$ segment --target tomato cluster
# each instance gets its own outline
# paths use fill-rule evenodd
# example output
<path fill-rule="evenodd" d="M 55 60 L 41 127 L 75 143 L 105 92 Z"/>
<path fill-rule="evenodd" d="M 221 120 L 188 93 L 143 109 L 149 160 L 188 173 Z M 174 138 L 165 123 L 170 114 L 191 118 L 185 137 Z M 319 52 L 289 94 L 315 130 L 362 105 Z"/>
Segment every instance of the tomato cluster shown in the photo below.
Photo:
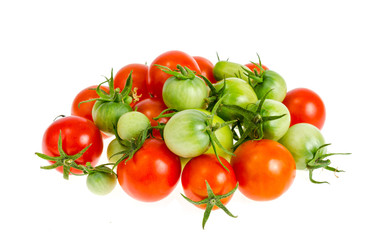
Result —
<path fill-rule="evenodd" d="M 253 62 L 245 64 L 219 60 L 214 64 L 204 57 L 192 56 L 180 51 L 169 51 L 160 55 L 148 66 L 144 64 L 128 64 L 99 84 L 83 89 L 72 102 L 71 115 L 54 121 L 46 130 L 43 138 L 42 153 L 36 154 L 52 163 L 41 168 L 60 170 L 66 179 L 71 175 L 87 175 L 87 186 L 93 193 L 104 195 L 110 193 L 118 183 L 128 195 L 138 200 L 148 202 L 158 201 L 168 196 L 181 180 L 185 200 L 205 209 L 203 228 L 212 209 L 223 209 L 228 215 L 235 217 L 225 206 L 237 189 L 247 198 L 258 201 L 266 201 L 278 198 L 289 189 L 295 178 L 296 170 L 308 170 L 312 183 L 324 183 L 312 179 L 313 170 L 323 168 L 332 171 L 340 171 L 329 166 L 327 145 L 320 131 L 325 122 L 325 108 L 322 99 L 314 92 L 304 87 L 287 91 L 286 82 L 281 75 L 263 65 L 258 55 L 258 63 Z M 103 141 L 106 137 L 111 139 L 106 150 L 106 163 L 97 165 L 103 150 Z"/>

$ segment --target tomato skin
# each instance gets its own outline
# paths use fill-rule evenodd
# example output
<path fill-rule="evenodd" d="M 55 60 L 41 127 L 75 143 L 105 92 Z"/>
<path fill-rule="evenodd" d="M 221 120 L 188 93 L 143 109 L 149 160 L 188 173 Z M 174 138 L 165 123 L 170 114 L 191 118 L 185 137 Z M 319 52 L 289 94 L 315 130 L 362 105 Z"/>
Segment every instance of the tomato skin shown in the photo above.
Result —
<path fill-rule="evenodd" d="M 225 84 L 225 89 L 223 95 L 224 95 L 222 103 L 228 105 L 235 105 L 240 107 L 245 108 L 249 105 L 257 102 L 258 100 L 257 96 L 252 87 L 248 83 L 241 79 L 237 78 L 227 78 Z M 226 121 L 235 119 L 238 117 L 231 113 L 223 107 L 218 110 L 217 115 Z M 224 81 L 220 81 L 214 84 L 215 89 L 218 91 L 224 87 Z"/>
<path fill-rule="evenodd" d="M 292 154 L 281 144 L 275 141 L 266 139 L 264 139 L 257 141 L 248 141 L 240 145 L 234 152 L 235 156 L 231 158 L 231 163 L 239 183 L 239 190 L 247 197 L 253 200 L 262 201 L 272 200 L 282 195 L 290 187 L 294 180 L 296 173 L 296 166 Z"/>
<path fill-rule="evenodd" d="M 265 99 L 261 109 L 260 114 L 263 117 L 276 116 L 285 115 L 278 119 L 273 120 L 269 121 L 263 123 L 263 134 L 264 134 L 263 138 L 278 141 L 287 131 L 289 127 L 291 120 L 290 114 L 287 107 L 282 103 L 278 101 L 270 99 Z M 259 106 L 260 100 L 255 104 L 248 105 L 247 109 L 255 112 L 258 106 Z"/>
<path fill-rule="evenodd" d="M 306 170 L 306 161 L 312 159 L 314 154 L 320 146 L 326 143 L 322 134 L 318 128 L 311 124 L 305 123 L 299 123 L 290 127 L 286 133 L 279 141 L 283 145 L 290 151 L 293 156 L 296 163 L 297 169 L 302 170 Z M 322 154 L 325 154 L 326 148 L 320 150 Z"/>
<path fill-rule="evenodd" d="M 193 79 L 181 80 L 173 76 L 172 75 L 164 84 L 162 93 L 163 101 L 169 108 L 173 108 L 179 110 L 179 111 L 187 109 L 201 108 L 203 109 L 207 107 L 206 101 L 208 96 L 208 89 L 205 83 L 202 79 L 198 77 L 194 77 Z"/>
<path fill-rule="evenodd" d="M 92 109 L 96 101 L 92 101 L 83 103 L 80 102 L 85 101 L 92 99 L 99 98 L 98 94 L 96 92 L 97 85 L 93 85 L 82 90 L 77 94 L 72 103 L 71 110 L 71 115 L 73 115 L 83 117 L 89 120 L 93 121 L 92 114 Z M 106 86 L 101 86 L 101 89 L 108 93 L 109 93 L 109 88 Z"/>
<path fill-rule="evenodd" d="M 181 166 L 180 159 L 167 148 L 164 142 L 160 139 L 151 138 L 146 140 L 141 148 L 134 154 L 133 158 L 127 161 L 128 162 L 123 161 L 117 166 L 118 181 L 124 191 L 134 198 L 140 201 L 149 202 L 158 201 L 168 196 L 176 186 L 179 180 L 181 172 Z"/>
<path fill-rule="evenodd" d="M 159 122 L 160 123 L 166 123 L 170 119 L 168 118 L 161 118 L 157 120 L 152 119 L 156 117 L 160 114 L 160 113 L 166 109 L 167 109 L 167 107 L 164 103 L 162 99 L 158 98 L 148 98 L 143 100 L 142 100 L 137 103 L 134 105 L 134 109 L 146 115 L 150 121 L 151 122 L 151 126 L 157 126 Z M 161 138 L 160 132 L 154 128 L 153 132 L 153 136 L 159 138 Z"/>
<path fill-rule="evenodd" d="M 203 154 L 194 158 L 193 158 L 187 163 L 182 172 L 181 181 L 184 192 L 187 197 L 194 201 L 200 201 L 207 198 L 207 192 L 206 185 L 205 181 L 207 181 L 212 189 L 215 195 L 223 195 L 229 192 L 234 189 L 237 183 L 236 177 L 232 168 L 228 161 L 223 158 L 221 158 L 222 163 L 229 169 L 229 172 L 221 165 L 214 154 Z M 221 199 L 221 202 L 225 205 L 231 199 L 233 195 L 230 195 L 229 197 Z M 206 208 L 206 203 L 201 205 L 195 205 L 198 207 L 204 209 Z M 214 206 L 214 210 L 219 208 L 216 206 Z"/>
<path fill-rule="evenodd" d="M 210 139 L 208 133 L 204 130 L 208 127 L 206 121 L 207 117 L 206 114 L 198 110 L 192 109 L 187 109 L 189 110 L 184 110 L 177 113 L 168 121 L 164 129 L 164 139 L 166 144 L 171 151 L 177 155 L 184 158 L 190 158 L 195 157 L 203 153 L 209 149 L 210 145 Z"/>
<path fill-rule="evenodd" d="M 176 70 L 178 64 L 184 67 L 188 67 L 190 70 L 195 71 L 197 75 L 201 74 L 199 66 L 192 56 L 188 55 L 188 54 L 181 51 L 174 50 L 165 52 L 154 59 L 149 68 L 147 84 L 148 90 L 153 97 L 157 97 L 162 98 L 162 91 L 165 81 L 171 76 L 160 69 L 155 64 L 167 67 L 173 70 Z"/>
<path fill-rule="evenodd" d="M 115 130 L 114 131 L 114 126 L 116 126 L 119 119 L 123 114 L 129 112 L 133 110 L 130 106 L 130 105 L 126 103 L 116 102 L 106 102 L 101 100 L 97 100 L 93 107 L 92 112 L 93 119 L 95 124 L 100 130 L 109 135 L 113 135 Z"/>
<path fill-rule="evenodd" d="M 42 145 L 42 150 L 44 154 L 54 157 L 60 156 L 58 149 L 58 141 L 61 130 L 62 144 L 62 148 L 67 155 L 74 155 L 78 153 L 89 145 L 92 144 L 82 156 L 75 161 L 77 164 L 86 165 L 87 162 L 90 162 L 92 166 L 95 166 L 99 160 L 103 150 L 103 141 L 100 130 L 95 126 L 93 122 L 85 118 L 76 116 L 68 116 L 55 120 L 46 130 L 43 136 Z M 81 171 L 73 168 L 69 169 L 74 173 L 82 173 Z M 57 170 L 63 173 L 63 168 L 58 166 Z"/>
<path fill-rule="evenodd" d="M 265 70 L 263 76 L 263 82 L 258 84 L 254 87 L 254 91 L 255 91 L 259 99 L 261 99 L 268 91 L 269 93 L 266 98 L 269 99 L 274 99 L 274 100 L 282 102 L 283 101 L 285 97 L 287 92 L 287 88 L 286 83 L 282 76 L 275 72 L 270 70 Z M 269 91 L 272 89 L 271 93 Z"/>
<path fill-rule="evenodd" d="M 229 78 L 234 78 L 234 77 L 242 79 L 248 82 L 248 78 L 245 74 L 246 70 L 245 72 L 244 68 L 247 69 L 247 67 L 243 65 L 237 63 L 226 61 L 218 61 L 214 66 L 213 70 L 214 78 L 218 81 Z"/>
<path fill-rule="evenodd" d="M 100 172 L 93 172 L 95 173 L 91 173 L 87 176 L 86 183 L 86 184 L 89 190 L 93 193 L 97 195 L 106 195 L 110 193 L 115 187 L 117 183 L 116 175 L 114 173 Z"/>
<path fill-rule="evenodd" d="M 114 78 L 114 89 L 118 88 L 122 91 L 125 86 L 127 78 L 131 71 L 132 71 L 132 88 L 133 92 L 136 88 L 136 94 L 139 98 L 139 101 L 150 97 L 147 87 L 148 71 L 148 66 L 144 64 L 140 64 L 132 63 L 134 64 L 129 64 L 121 68 L 116 74 Z"/>
<path fill-rule="evenodd" d="M 287 92 L 286 96 L 283 102 L 289 110 L 291 117 L 291 126 L 292 126 L 298 123 L 309 123 L 315 126 L 320 129 L 322 129 L 324 125 L 326 117 L 326 112 L 324 103 L 318 94 L 311 90 L 306 88 L 297 88 Z"/>
<path fill-rule="evenodd" d="M 193 57 L 196 61 L 199 66 L 199 67 L 201 71 L 201 75 L 205 76 L 211 83 L 215 83 L 217 82 L 215 78 L 214 79 L 213 70 L 214 66 L 212 62 L 209 60 L 203 57 L 199 56 L 193 56 Z"/>
<path fill-rule="evenodd" d="M 260 72 L 260 68 L 253 63 L 248 63 L 244 65 L 249 68 L 253 73 L 255 68 L 259 74 Z M 262 64 L 262 68 L 265 70 L 269 70 L 269 68 Z"/>

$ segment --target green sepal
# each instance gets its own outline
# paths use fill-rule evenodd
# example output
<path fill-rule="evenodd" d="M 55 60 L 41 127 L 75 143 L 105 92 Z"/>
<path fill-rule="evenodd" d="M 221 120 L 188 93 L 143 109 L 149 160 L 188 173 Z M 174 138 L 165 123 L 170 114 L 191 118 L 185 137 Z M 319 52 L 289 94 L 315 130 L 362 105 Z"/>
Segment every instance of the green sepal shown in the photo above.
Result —
<path fill-rule="evenodd" d="M 205 180 L 207 192 L 207 198 L 200 201 L 194 201 L 182 194 L 180 195 L 183 197 L 189 202 L 195 205 L 199 205 L 206 204 L 206 208 L 204 214 L 202 222 L 202 226 L 203 230 L 212 210 L 215 205 L 221 209 L 229 216 L 235 218 L 237 218 L 237 216 L 233 215 L 225 206 L 220 200 L 224 198 L 226 198 L 232 195 L 237 189 L 239 184 L 237 183 L 234 189 L 233 189 L 229 192 L 227 194 L 221 195 L 215 195 L 212 190 L 207 180 Z"/>

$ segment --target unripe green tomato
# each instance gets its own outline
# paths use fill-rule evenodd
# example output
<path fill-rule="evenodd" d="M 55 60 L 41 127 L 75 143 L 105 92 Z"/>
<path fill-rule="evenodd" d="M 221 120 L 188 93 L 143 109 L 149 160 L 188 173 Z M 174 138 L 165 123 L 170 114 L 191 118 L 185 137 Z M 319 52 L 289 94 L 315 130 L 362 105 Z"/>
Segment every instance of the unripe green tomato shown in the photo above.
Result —
<path fill-rule="evenodd" d="M 172 75 L 164 84 L 162 94 L 165 105 L 169 108 L 173 108 L 179 110 L 179 111 L 187 109 L 206 108 L 206 100 L 208 96 L 208 89 L 204 81 L 200 77 L 195 77 L 191 79 L 187 79 L 183 80 L 176 77 Z"/>
<path fill-rule="evenodd" d="M 267 121 L 263 123 L 263 129 L 264 139 L 269 139 L 277 141 L 286 133 L 290 125 L 291 119 L 289 111 L 287 107 L 282 103 L 278 101 L 270 99 L 265 99 L 260 112 L 261 117 L 265 117 L 285 115 L 283 117 L 273 120 Z M 260 100 L 255 104 L 249 105 L 247 109 L 254 112 L 257 108 L 260 102 Z"/>
<path fill-rule="evenodd" d="M 151 126 L 151 123 L 147 116 L 140 112 L 134 111 L 130 112 L 128 112 L 122 115 L 119 119 L 117 125 L 117 131 L 120 138 L 124 140 L 128 140 L 137 139 L 141 133 L 149 127 Z"/>
<path fill-rule="evenodd" d="M 282 102 L 283 101 L 285 97 L 287 92 L 287 88 L 285 80 L 279 74 L 275 72 L 270 70 L 265 70 L 263 76 L 263 82 L 262 82 L 258 84 L 254 87 L 254 91 L 256 92 L 258 98 L 260 99 L 268 92 L 269 92 L 266 98 L 269 99 L 273 99 L 277 101 Z"/>
<path fill-rule="evenodd" d="M 94 173 L 90 173 L 87 177 L 86 184 L 89 190 L 93 193 L 97 195 L 106 195 L 110 193 L 115 187 L 117 183 L 117 179 L 115 174 L 113 174 L 105 172 L 92 172 Z"/>
<path fill-rule="evenodd" d="M 218 81 L 229 78 L 234 77 L 242 79 L 248 82 L 248 78 L 245 74 L 246 70 L 245 72 L 244 68 L 250 70 L 249 68 L 243 65 L 236 63 L 225 61 L 220 61 L 215 64 L 215 65 L 213 69 L 214 78 Z"/>
<path fill-rule="evenodd" d="M 112 163 L 116 163 L 122 156 L 122 154 L 117 154 L 117 153 L 129 150 L 124 146 L 115 138 L 108 144 L 107 151 L 107 156 L 108 162 Z M 116 154 L 118 155 L 115 155 Z"/>
<path fill-rule="evenodd" d="M 304 170 L 307 168 L 306 161 L 311 160 L 316 152 L 318 148 L 325 144 L 324 138 L 319 129 L 313 125 L 306 123 L 300 123 L 294 125 L 290 127 L 286 133 L 279 141 L 283 145 L 291 152 L 296 163 L 296 168 L 300 170 Z M 319 150 L 321 155 L 326 153 L 326 148 L 322 148 L 324 149 Z"/>

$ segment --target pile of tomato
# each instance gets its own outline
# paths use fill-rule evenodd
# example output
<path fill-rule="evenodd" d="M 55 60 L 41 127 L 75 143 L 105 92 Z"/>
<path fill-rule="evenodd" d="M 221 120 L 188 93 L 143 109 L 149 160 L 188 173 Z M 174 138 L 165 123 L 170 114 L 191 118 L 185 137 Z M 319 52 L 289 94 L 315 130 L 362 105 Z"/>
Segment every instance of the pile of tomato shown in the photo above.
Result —
<path fill-rule="evenodd" d="M 341 171 L 332 167 L 328 158 L 327 145 L 321 132 L 326 116 L 324 103 L 318 94 L 306 88 L 299 88 L 288 91 L 286 82 L 281 75 L 262 64 L 259 57 L 257 61 L 245 64 L 219 60 L 214 64 L 204 57 L 193 57 L 181 51 L 168 51 L 158 56 L 149 66 L 144 64 L 128 64 L 99 84 L 88 87 L 79 92 L 72 102 L 71 116 L 59 116 L 46 130 L 43 137 L 42 152 L 35 154 L 51 163 L 42 169 L 58 169 L 67 180 L 70 176 L 87 176 L 87 188 L 95 194 L 104 195 L 109 193 L 119 184 L 126 194 L 140 201 L 151 202 L 158 201 L 168 196 L 180 181 L 184 192 L 181 197 L 205 210 L 203 228 L 211 210 L 221 208 L 230 216 L 235 217 L 225 206 L 237 190 L 251 200 L 262 201 L 272 200 L 279 197 L 289 189 L 295 178 L 297 170 L 306 170 L 312 183 L 324 183 L 313 178 L 313 171 L 320 168 L 336 172 Z M 104 145 L 102 140 L 111 138 L 106 150 L 106 157 L 102 157 Z M 104 163 L 98 165 L 99 161 L 106 159 Z"/>

